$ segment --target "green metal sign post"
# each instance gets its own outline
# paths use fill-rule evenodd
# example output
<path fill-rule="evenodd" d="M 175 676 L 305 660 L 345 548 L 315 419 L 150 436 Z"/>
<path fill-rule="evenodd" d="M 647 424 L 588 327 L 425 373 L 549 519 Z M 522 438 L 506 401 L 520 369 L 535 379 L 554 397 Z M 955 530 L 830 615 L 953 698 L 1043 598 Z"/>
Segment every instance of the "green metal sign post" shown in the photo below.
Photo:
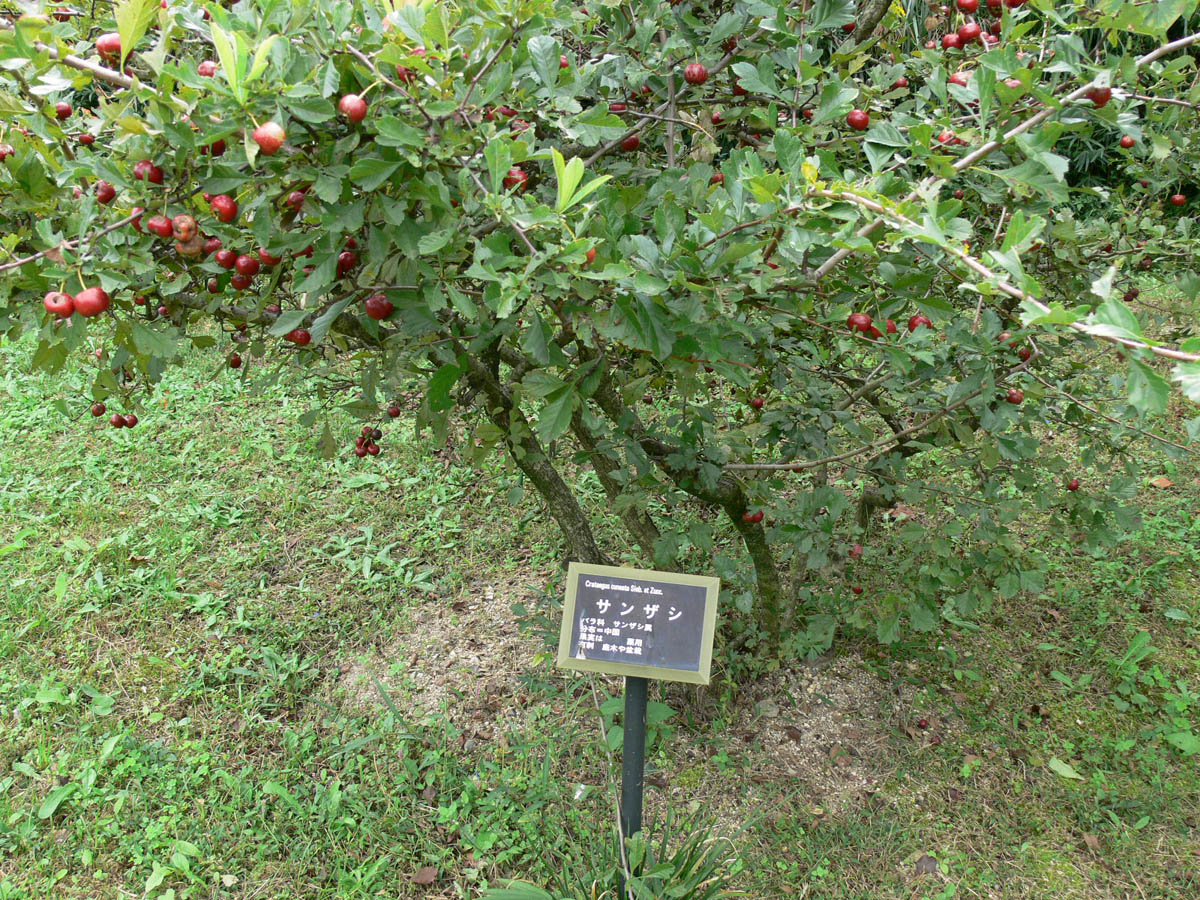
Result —
<path fill-rule="evenodd" d="M 640 832 L 642 823 L 648 684 L 650 679 L 709 684 L 711 657 L 720 580 L 713 577 L 574 563 L 570 565 L 556 665 L 569 669 L 625 676 L 624 730 L 620 816 L 621 831 L 625 838 Z"/>

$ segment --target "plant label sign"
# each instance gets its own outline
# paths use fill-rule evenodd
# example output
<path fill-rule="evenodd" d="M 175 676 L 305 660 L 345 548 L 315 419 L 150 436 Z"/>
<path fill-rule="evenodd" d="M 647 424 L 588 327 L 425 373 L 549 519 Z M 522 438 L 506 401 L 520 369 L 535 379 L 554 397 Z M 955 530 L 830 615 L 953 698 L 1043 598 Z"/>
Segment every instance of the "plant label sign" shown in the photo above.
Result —
<path fill-rule="evenodd" d="M 704 684 L 709 683 L 719 585 L 719 578 L 577 563 L 570 563 L 557 660 L 559 668 Z"/>

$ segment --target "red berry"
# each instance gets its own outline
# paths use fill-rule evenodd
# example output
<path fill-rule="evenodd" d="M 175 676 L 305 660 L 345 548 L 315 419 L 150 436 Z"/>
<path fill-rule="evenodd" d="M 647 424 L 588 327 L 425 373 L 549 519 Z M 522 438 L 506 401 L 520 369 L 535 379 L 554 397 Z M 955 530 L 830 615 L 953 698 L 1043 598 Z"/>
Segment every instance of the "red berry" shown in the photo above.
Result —
<path fill-rule="evenodd" d="M 226 194 L 220 194 L 213 197 L 210 202 L 210 208 L 220 221 L 225 222 L 230 222 L 237 216 L 238 210 L 238 204 L 233 198 Z"/>
<path fill-rule="evenodd" d="M 89 133 L 84 133 L 79 136 L 79 143 L 85 146 L 90 146 L 94 144 L 95 140 L 95 136 Z"/>
<path fill-rule="evenodd" d="M 204 253 L 207 255 L 214 253 L 222 248 L 222 239 L 215 237 L 210 237 L 205 242 L 203 246 Z"/>
<path fill-rule="evenodd" d="M 1021 404 L 1024 398 L 1024 393 L 1020 389 L 1014 388 L 1010 388 L 1007 392 L 1005 399 L 1011 404 L 1016 405 Z"/>
<path fill-rule="evenodd" d="M 368 316 L 376 321 L 385 319 L 391 315 L 394 310 L 394 306 L 383 293 L 376 293 L 369 296 L 364 302 L 365 310 Z"/>
<path fill-rule="evenodd" d="M 865 111 L 858 109 L 854 109 L 847 115 L 847 122 L 849 126 L 855 130 L 862 131 L 867 129 L 870 123 L 869 114 Z"/>
<path fill-rule="evenodd" d="M 69 318 L 75 310 L 74 299 L 70 294 L 60 291 L 52 291 L 45 295 L 43 301 L 44 307 L 49 313 L 62 318 Z"/>
<path fill-rule="evenodd" d="M 708 70 L 703 64 L 697 63 L 692 63 L 685 67 L 684 75 L 685 81 L 690 84 L 697 85 L 703 85 L 708 79 Z"/>
<path fill-rule="evenodd" d="M 200 76 L 207 77 L 213 77 L 218 69 L 218 64 L 212 60 L 205 60 L 198 63 L 197 71 Z"/>
<path fill-rule="evenodd" d="M 228 366 L 231 368 L 236 369 L 240 367 L 242 363 L 241 355 L 235 352 L 228 357 Z"/>
<path fill-rule="evenodd" d="M 60 101 L 55 104 L 55 115 L 58 120 L 62 120 L 68 118 L 73 111 L 73 109 L 70 103 Z"/>
<path fill-rule="evenodd" d="M 130 413 L 123 416 L 124 427 L 129 428 L 135 427 L 138 423 L 138 417 L 134 414 Z"/>
<path fill-rule="evenodd" d="M 401 414 L 401 408 L 395 405 L 391 405 L 387 407 L 387 413 L 389 417 L 394 418 L 398 418 Z"/>
<path fill-rule="evenodd" d="M 918 328 L 923 326 L 928 327 L 932 327 L 932 322 L 929 318 L 922 314 L 915 314 L 910 319 L 908 323 L 908 332 L 913 332 Z"/>
<path fill-rule="evenodd" d="M 110 296 L 99 286 L 82 290 L 74 296 L 74 310 L 84 317 L 94 317 L 106 311 L 110 304 Z"/>
<path fill-rule="evenodd" d="M 559 62 L 560 69 L 564 69 L 569 68 L 570 64 L 569 58 L 565 54 L 561 54 Z"/>
<path fill-rule="evenodd" d="M 864 334 L 869 333 L 872 325 L 872 317 L 868 314 L 860 312 L 850 314 L 847 320 L 847 324 L 851 331 L 857 331 Z"/>
<path fill-rule="evenodd" d="M 961 25 L 957 32 L 961 42 L 964 46 L 979 40 L 982 30 L 981 26 L 975 22 L 968 22 Z"/>
<path fill-rule="evenodd" d="M 96 183 L 95 190 L 97 200 L 101 205 L 106 205 L 112 201 L 116 195 L 116 191 L 112 184 L 102 180 Z"/>
<path fill-rule="evenodd" d="M 100 417 L 104 415 L 106 411 L 106 405 L 102 402 L 95 402 L 91 408 L 91 414 L 95 417 Z"/>
<path fill-rule="evenodd" d="M 856 585 L 851 587 L 852 592 L 857 595 L 861 595 L 864 591 L 864 588 Z"/>
<path fill-rule="evenodd" d="M 258 258 L 262 265 L 270 267 L 279 264 L 281 261 L 281 257 L 272 254 L 263 248 L 259 248 L 257 252 Z"/>
<path fill-rule="evenodd" d="M 1077 491 L 1080 486 L 1080 482 L 1078 478 L 1073 478 L 1068 482 L 1067 486 L 1067 490 L 1073 492 Z"/>
<path fill-rule="evenodd" d="M 623 139 L 620 145 L 623 150 L 628 151 L 634 151 L 638 149 L 640 145 L 640 136 L 637 134 L 633 134 Z"/>
<path fill-rule="evenodd" d="M 98 54 L 103 58 L 110 61 L 119 57 L 121 53 L 121 39 L 117 32 L 101 34 L 97 39 L 95 44 Z"/>
<path fill-rule="evenodd" d="M 368 106 L 367 101 L 358 94 L 347 94 L 342 97 L 339 102 L 339 111 L 351 122 L 356 124 L 361 122 L 366 117 Z"/>
<path fill-rule="evenodd" d="M 123 416 L 118 413 L 113 413 L 110 417 L 109 421 L 111 426 L 117 428 L 121 428 L 125 426 L 125 421 Z"/>
<path fill-rule="evenodd" d="M 238 254 L 231 249 L 224 248 L 217 251 L 214 258 L 215 262 L 220 266 L 228 270 L 234 268 L 238 258 Z"/>
<path fill-rule="evenodd" d="M 280 148 L 287 137 L 283 127 L 271 120 L 256 127 L 252 133 L 252 138 L 259 146 L 262 153 L 269 156 L 275 154 Z"/>
<path fill-rule="evenodd" d="M 234 267 L 239 274 L 248 278 L 254 276 L 259 272 L 261 264 L 259 260 L 255 257 L 247 255 L 241 255 L 236 257 Z"/>
<path fill-rule="evenodd" d="M 941 44 L 944 49 L 959 49 L 962 45 L 962 41 L 959 35 L 955 32 L 945 34 L 941 40 Z"/>
<path fill-rule="evenodd" d="M 342 277 L 349 273 L 359 262 L 357 254 L 349 250 L 345 250 L 340 253 L 337 258 L 337 273 L 338 277 Z"/>
<path fill-rule="evenodd" d="M 1170 203 L 1175 206 L 1182 206 L 1186 204 L 1187 200 L 1186 196 L 1180 193 L 1175 193 L 1169 199 Z"/>
<path fill-rule="evenodd" d="M 1129 149 L 1135 146 L 1136 140 L 1130 135 L 1121 136 L 1120 145 L 1122 148 Z"/>
<path fill-rule="evenodd" d="M 855 543 L 849 552 L 850 558 L 857 560 L 861 558 L 863 554 L 863 547 L 860 543 Z"/>
<path fill-rule="evenodd" d="M 284 335 L 284 339 L 301 347 L 306 346 L 311 342 L 311 335 L 308 330 L 301 328 L 296 328 Z"/>
<path fill-rule="evenodd" d="M 230 281 L 231 286 L 236 290 L 240 291 L 244 290 L 250 286 L 252 280 L 248 277 L 240 274 L 234 274 Z"/>
<path fill-rule="evenodd" d="M 585 264 L 589 264 L 593 263 L 596 257 L 596 252 L 595 248 L 590 248 L 586 251 L 585 258 Z"/>
<path fill-rule="evenodd" d="M 285 203 L 294 210 L 298 211 L 303 203 L 305 196 L 304 192 L 297 190 L 289 193 L 285 199 Z"/>
<path fill-rule="evenodd" d="M 529 178 L 528 174 L 522 169 L 518 167 L 513 167 L 508 170 L 503 180 L 504 187 L 508 189 L 516 189 L 517 193 L 523 191 L 527 185 Z"/>
<path fill-rule="evenodd" d="M 751 399 L 750 404 L 754 410 L 759 410 L 763 409 L 765 402 L 764 398 L 760 396 L 757 396 Z"/>
<path fill-rule="evenodd" d="M 720 185 L 724 183 L 725 177 L 723 173 L 717 172 L 712 175 L 710 179 L 710 183 Z"/>
<path fill-rule="evenodd" d="M 1091 100 L 1097 109 L 1102 108 L 1108 104 L 1112 98 L 1112 90 L 1108 87 L 1097 87 L 1090 90 L 1084 95 Z"/>
<path fill-rule="evenodd" d="M 966 14 L 972 14 L 976 12 L 979 6 L 979 0 L 957 0 L 957 6 L 960 11 Z"/>

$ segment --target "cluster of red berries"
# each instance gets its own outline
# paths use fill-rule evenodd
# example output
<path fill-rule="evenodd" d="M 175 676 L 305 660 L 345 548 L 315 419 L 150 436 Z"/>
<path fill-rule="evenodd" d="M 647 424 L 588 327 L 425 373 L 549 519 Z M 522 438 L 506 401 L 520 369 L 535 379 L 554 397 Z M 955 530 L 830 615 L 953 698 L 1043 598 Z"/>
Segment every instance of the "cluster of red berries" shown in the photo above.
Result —
<path fill-rule="evenodd" d="M 360 433 L 356 438 L 354 452 L 357 457 L 376 456 L 380 455 L 381 449 L 378 443 L 382 438 L 382 430 L 378 427 L 367 424 L 362 426 Z M 401 414 L 401 408 L 393 403 L 386 408 L 387 415 L 391 418 L 398 418 Z"/>
<path fill-rule="evenodd" d="M 138 418 L 135 414 L 129 413 L 124 415 L 114 412 L 109 419 L 110 425 L 115 428 L 134 428 L 138 423 Z M 91 412 L 94 417 L 99 418 L 103 416 L 107 411 L 106 405 L 102 402 L 95 402 L 91 408 Z"/>

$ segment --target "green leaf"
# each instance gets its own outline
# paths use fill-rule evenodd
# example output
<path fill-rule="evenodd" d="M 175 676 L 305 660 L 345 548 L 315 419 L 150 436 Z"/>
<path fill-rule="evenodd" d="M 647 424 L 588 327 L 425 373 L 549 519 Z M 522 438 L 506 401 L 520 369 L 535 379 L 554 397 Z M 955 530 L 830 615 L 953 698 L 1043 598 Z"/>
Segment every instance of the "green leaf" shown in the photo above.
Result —
<path fill-rule="evenodd" d="M 440 367 L 430 379 L 427 388 L 427 398 L 430 409 L 434 411 L 444 411 L 454 406 L 450 392 L 463 373 L 461 369 L 455 365 L 448 364 Z"/>
<path fill-rule="evenodd" d="M 1120 298 L 1110 297 L 1099 306 L 1088 321 L 1093 333 L 1137 340 L 1143 340 L 1142 330 L 1136 317 Z"/>
<path fill-rule="evenodd" d="M 880 643 L 887 644 L 893 643 L 899 638 L 899 613 L 895 612 L 881 619 L 877 624 L 877 638 Z"/>
<path fill-rule="evenodd" d="M 1200 752 L 1200 740 L 1194 732 L 1190 731 L 1183 731 L 1165 735 L 1167 741 L 1180 750 L 1186 755 L 1194 755 Z"/>
<path fill-rule="evenodd" d="M 575 386 L 567 385 L 550 397 L 538 416 L 536 432 L 540 440 L 545 443 L 555 440 L 565 432 L 570 424 L 577 394 Z"/>
<path fill-rule="evenodd" d="M 1181 362 L 1176 365 L 1172 373 L 1174 378 L 1179 383 L 1184 396 L 1195 402 L 1200 403 L 1200 363 Z"/>
<path fill-rule="evenodd" d="M 384 146 L 402 146 L 419 147 L 423 145 L 425 140 L 422 134 L 418 129 L 395 116 L 382 116 L 376 123 L 377 135 L 376 142 Z"/>
<path fill-rule="evenodd" d="M 493 140 L 488 142 L 484 149 L 484 156 L 487 163 L 491 182 L 491 188 L 494 193 L 501 193 L 503 189 L 503 179 L 511 164 L 511 149 L 507 140 Z"/>
<path fill-rule="evenodd" d="M 279 35 L 273 34 L 266 38 L 255 50 L 254 59 L 244 80 L 247 84 L 257 79 L 266 69 L 268 62 L 268 54 L 278 39 Z"/>
<path fill-rule="evenodd" d="M 564 158 L 557 148 L 552 148 L 552 157 L 556 175 L 557 189 L 556 210 L 561 213 L 566 209 L 584 174 L 584 164 L 578 157 L 573 158 L 569 164 L 565 163 Z"/>
<path fill-rule="evenodd" d="M 384 160 L 378 157 L 365 157 L 355 161 L 350 170 L 349 175 L 352 181 L 368 191 L 376 190 L 391 178 L 400 167 L 401 163 L 397 162 Z"/>
<path fill-rule="evenodd" d="M 306 309 L 290 309 L 282 312 L 275 321 L 267 330 L 269 335 L 279 337 L 300 326 L 309 313 Z"/>
<path fill-rule="evenodd" d="M 548 892 L 531 884 L 513 881 L 503 888 L 490 888 L 481 893 L 481 900 L 554 900 L 554 896 Z"/>
<path fill-rule="evenodd" d="M 242 67 L 232 36 L 214 22 L 211 26 L 212 39 L 217 52 L 220 63 L 220 71 L 240 105 L 245 103 L 244 89 L 241 78 Z"/>
<path fill-rule="evenodd" d="M 312 124 L 316 124 L 328 121 L 334 117 L 335 111 L 333 103 L 326 98 L 318 96 L 304 96 L 300 97 L 288 97 L 285 101 L 285 107 L 289 113 L 298 120 Z"/>
<path fill-rule="evenodd" d="M 851 0 L 817 0 L 807 19 L 807 26 L 810 31 L 825 30 L 840 27 L 855 21 L 855 3 Z"/>
<path fill-rule="evenodd" d="M 552 90 L 557 83 L 559 74 L 560 48 L 556 40 L 548 35 L 542 34 L 530 38 L 527 47 L 534 69 L 543 85 Z"/>
<path fill-rule="evenodd" d="M 292 793 L 284 786 L 278 782 L 268 781 L 263 784 L 263 793 L 269 795 L 277 796 L 289 807 L 295 812 L 299 813 L 302 812 L 300 805 Z"/>
<path fill-rule="evenodd" d="M 1055 757 L 1049 760 L 1048 764 L 1049 768 L 1057 774 L 1064 778 L 1075 780 L 1085 780 L 1073 767 Z"/>
<path fill-rule="evenodd" d="M 320 343 L 333 323 L 354 299 L 353 297 L 347 297 L 335 303 L 311 323 L 309 329 L 313 343 Z"/>
<path fill-rule="evenodd" d="M 65 801 L 79 790 L 79 784 L 74 781 L 65 785 L 60 786 L 51 791 L 39 807 L 37 812 L 38 818 L 44 820 L 52 817 L 61 805 Z"/>
<path fill-rule="evenodd" d="M 171 333 L 157 330 L 135 319 L 132 326 L 132 336 L 135 347 L 140 354 L 167 360 L 174 358 L 177 352 L 178 346 L 175 336 Z"/>
<path fill-rule="evenodd" d="M 1131 360 L 1127 385 L 1130 403 L 1143 415 L 1160 415 L 1165 412 L 1169 394 L 1169 385 L 1166 379 L 1149 366 L 1138 360 Z"/>
<path fill-rule="evenodd" d="M 136 45 L 146 33 L 160 4 L 157 0 L 120 0 L 114 11 L 114 15 L 121 40 L 121 52 L 120 69 L 124 68 L 125 61 Z"/>

